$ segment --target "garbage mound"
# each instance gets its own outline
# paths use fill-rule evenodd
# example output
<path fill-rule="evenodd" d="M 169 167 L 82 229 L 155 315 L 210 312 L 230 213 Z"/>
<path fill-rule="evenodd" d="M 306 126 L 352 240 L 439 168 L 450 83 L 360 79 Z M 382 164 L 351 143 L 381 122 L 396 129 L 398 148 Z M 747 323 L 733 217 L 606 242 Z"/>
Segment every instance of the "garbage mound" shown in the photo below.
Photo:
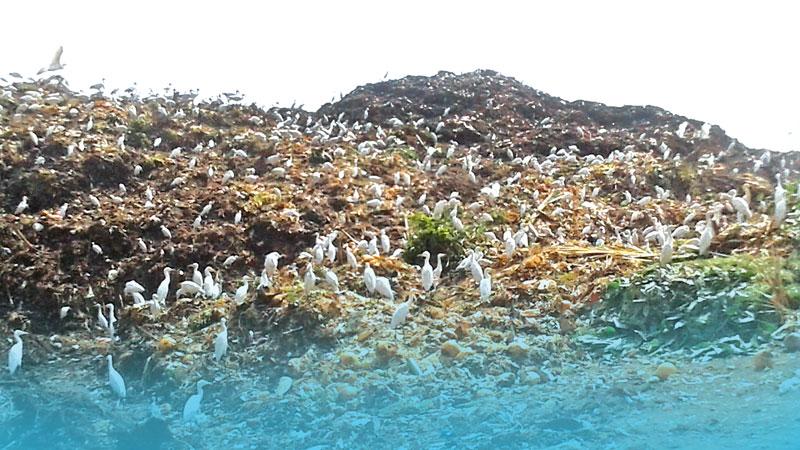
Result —
<path fill-rule="evenodd" d="M 570 335 L 585 312 L 605 298 L 625 323 L 642 315 L 615 281 L 647 270 L 679 272 L 682 261 L 768 253 L 774 258 L 791 258 L 798 244 L 797 154 L 748 149 L 714 126 L 653 107 L 612 107 L 587 101 L 565 102 L 489 70 L 458 75 L 442 72 L 432 77 L 410 77 L 366 85 L 315 112 L 241 104 L 229 94 L 202 101 L 193 93 L 168 92 L 143 96 L 134 91 L 106 92 L 100 84 L 89 93 L 73 92 L 58 74 L 34 80 L 13 76 L 0 80 L 0 264 L 2 334 L 19 328 L 43 335 L 59 334 L 28 358 L 32 364 L 73 352 L 100 352 L 116 341 L 130 351 L 118 358 L 122 372 L 155 358 L 147 369 L 186 378 L 208 354 L 224 317 L 238 365 L 268 353 L 274 362 L 295 367 L 306 364 L 299 356 L 319 345 L 344 349 L 341 364 L 354 368 L 408 364 L 416 371 L 445 360 L 490 372 L 497 368 L 475 356 L 488 352 L 541 361 L 545 357 L 523 341 L 539 335 Z M 670 314 L 690 305 L 686 296 L 660 304 L 658 318 L 644 317 L 643 334 L 681 323 Z M 101 326 L 109 304 L 116 306 L 116 329 Z M 779 191 L 783 197 L 783 215 L 777 213 Z M 365 282 L 367 264 L 372 272 L 373 283 Z"/>

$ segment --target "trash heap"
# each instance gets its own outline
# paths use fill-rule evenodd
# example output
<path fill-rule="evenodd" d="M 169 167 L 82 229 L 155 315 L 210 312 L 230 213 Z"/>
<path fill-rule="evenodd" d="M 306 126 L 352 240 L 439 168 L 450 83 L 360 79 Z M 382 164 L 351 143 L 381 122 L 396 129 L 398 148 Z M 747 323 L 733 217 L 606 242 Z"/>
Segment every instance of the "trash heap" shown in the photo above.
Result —
<path fill-rule="evenodd" d="M 221 318 L 227 318 L 231 356 L 224 367 L 237 370 L 265 359 L 296 380 L 313 376 L 335 386 L 342 399 L 359 395 L 325 367 L 359 372 L 385 366 L 422 375 L 438 367 L 469 367 L 472 372 L 497 375 L 513 370 L 513 379 L 546 380 L 560 352 L 579 345 L 576 335 L 605 346 L 623 334 L 653 347 L 693 345 L 739 333 L 744 340 L 792 331 L 799 303 L 796 248 L 800 239 L 800 209 L 797 194 L 798 154 L 749 149 L 726 135 L 722 129 L 650 106 L 613 107 L 586 101 L 566 102 L 490 70 L 392 80 L 363 86 L 315 112 L 241 104 L 227 96 L 202 101 L 193 93 L 168 92 L 143 96 L 132 90 L 108 93 L 99 84 L 89 93 L 72 92 L 58 75 L 33 80 L 10 76 L 0 80 L 0 314 L 4 336 L 20 328 L 37 336 L 25 363 L 31 369 L 60 358 L 101 371 L 95 355 L 113 352 L 119 372 L 144 379 L 160 374 L 187 384 L 215 367 L 211 357 Z M 193 279 L 193 262 L 219 292 L 176 293 L 180 282 Z M 741 285 L 741 302 L 720 307 L 715 286 L 733 280 Z M 366 289 L 363 275 L 367 264 L 391 286 L 391 296 Z M 442 268 L 431 291 L 423 291 L 424 251 L 433 267 L 442 253 Z M 115 304 L 116 328 L 111 337 L 98 327 L 98 309 Z M 158 306 L 151 301 L 168 267 L 173 268 L 168 294 Z M 774 196 L 779 182 L 786 193 L 787 217 L 776 221 Z M 124 290 L 131 279 L 144 288 L 142 303 Z M 277 269 L 265 277 L 265 255 L 280 253 Z M 490 292 L 481 298 L 480 279 L 491 278 Z M 705 252 L 701 248 L 705 227 L 714 227 Z M 544 369 L 518 373 L 520 361 Z M 770 276 L 776 266 L 794 275 Z M 236 294 L 247 275 L 250 282 L 242 295 Z M 276 375 L 276 386 L 288 386 L 292 384 Z M 700 333 L 701 324 L 717 330 Z"/>

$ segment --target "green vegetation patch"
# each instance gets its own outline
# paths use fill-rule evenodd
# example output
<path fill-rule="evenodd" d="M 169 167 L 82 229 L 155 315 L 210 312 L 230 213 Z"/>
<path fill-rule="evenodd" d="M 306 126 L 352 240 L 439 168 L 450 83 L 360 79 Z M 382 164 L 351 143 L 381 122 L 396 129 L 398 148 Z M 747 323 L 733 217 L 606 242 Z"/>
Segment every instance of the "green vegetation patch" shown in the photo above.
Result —
<path fill-rule="evenodd" d="M 435 219 L 423 213 L 418 212 L 408 217 L 409 236 L 404 255 L 406 261 L 413 264 L 419 263 L 418 256 L 426 250 L 434 256 L 439 253 L 445 254 L 448 260 L 453 261 L 464 256 L 464 243 L 466 239 L 466 234 L 455 229 L 448 218 Z"/>
<path fill-rule="evenodd" d="M 597 338 L 616 336 L 636 337 L 647 347 L 652 349 L 663 346 L 674 348 L 707 346 L 712 343 L 738 336 L 737 342 L 751 341 L 755 338 L 765 338 L 779 327 L 785 314 L 800 307 L 800 257 L 783 258 L 736 255 L 725 257 L 695 260 L 672 264 L 664 267 L 653 267 L 629 279 L 625 278 L 617 279 L 608 285 L 602 300 L 593 312 L 590 334 Z"/>

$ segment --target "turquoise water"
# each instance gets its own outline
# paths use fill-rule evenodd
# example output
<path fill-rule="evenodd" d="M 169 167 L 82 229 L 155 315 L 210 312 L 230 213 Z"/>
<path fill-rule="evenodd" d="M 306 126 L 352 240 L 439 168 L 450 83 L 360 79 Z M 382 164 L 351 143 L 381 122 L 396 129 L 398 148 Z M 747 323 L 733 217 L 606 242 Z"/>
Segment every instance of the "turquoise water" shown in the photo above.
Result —
<path fill-rule="evenodd" d="M 702 363 L 684 363 L 680 372 L 664 382 L 655 381 L 637 360 L 586 364 L 567 369 L 540 384 L 527 385 L 518 377 L 472 377 L 466 372 L 463 379 L 443 379 L 434 374 L 415 377 L 404 373 L 387 371 L 362 384 L 352 399 L 337 390 L 341 383 L 297 382 L 284 397 L 273 393 L 277 377 L 253 371 L 246 374 L 218 374 L 206 391 L 200 423 L 187 425 L 181 418 L 183 403 L 194 389 L 158 383 L 146 390 L 131 375 L 128 400 L 115 401 L 102 379 L 37 380 L 38 373 L 29 373 L 26 380 L 0 381 L 0 405 L 3 409 L 0 449 L 234 449 L 289 448 L 312 449 L 384 448 L 431 449 L 459 448 L 670 449 L 800 449 L 800 389 L 780 389 L 797 374 L 798 361 L 792 354 L 780 355 L 774 369 L 759 373 L 748 366 L 749 358 L 733 358 Z M 369 375 L 348 373 L 344 376 L 364 377 Z"/>

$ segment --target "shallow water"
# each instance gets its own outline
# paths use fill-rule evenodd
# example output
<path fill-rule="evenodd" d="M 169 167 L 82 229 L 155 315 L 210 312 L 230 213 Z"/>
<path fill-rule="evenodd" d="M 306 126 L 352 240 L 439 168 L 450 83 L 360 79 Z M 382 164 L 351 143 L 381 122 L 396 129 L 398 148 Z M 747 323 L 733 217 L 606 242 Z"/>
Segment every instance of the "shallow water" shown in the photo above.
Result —
<path fill-rule="evenodd" d="M 4 377 L 0 383 L 0 449 L 86 449 L 343 448 L 439 448 L 696 449 L 800 449 L 800 388 L 779 390 L 780 384 L 800 375 L 800 363 L 793 354 L 778 354 L 774 368 L 760 373 L 752 368 L 751 357 L 741 356 L 702 362 L 679 362 L 679 372 L 663 382 L 654 379 L 648 361 L 617 358 L 565 367 L 542 384 L 526 385 L 520 380 L 471 377 L 467 372 L 462 379 L 440 379 L 435 372 L 417 376 L 387 370 L 374 377 L 350 398 L 337 391 L 335 382 L 315 390 L 312 384 L 296 384 L 284 397 L 273 394 L 278 374 L 254 371 L 237 376 L 220 374 L 207 389 L 202 407 L 203 415 L 199 424 L 185 424 L 180 417 L 184 400 L 194 392 L 192 386 L 147 388 L 133 379 L 129 380 L 129 398 L 121 402 L 113 399 L 102 377 L 84 373 L 54 372 L 49 379 L 43 368 L 32 369 L 16 379 Z"/>

